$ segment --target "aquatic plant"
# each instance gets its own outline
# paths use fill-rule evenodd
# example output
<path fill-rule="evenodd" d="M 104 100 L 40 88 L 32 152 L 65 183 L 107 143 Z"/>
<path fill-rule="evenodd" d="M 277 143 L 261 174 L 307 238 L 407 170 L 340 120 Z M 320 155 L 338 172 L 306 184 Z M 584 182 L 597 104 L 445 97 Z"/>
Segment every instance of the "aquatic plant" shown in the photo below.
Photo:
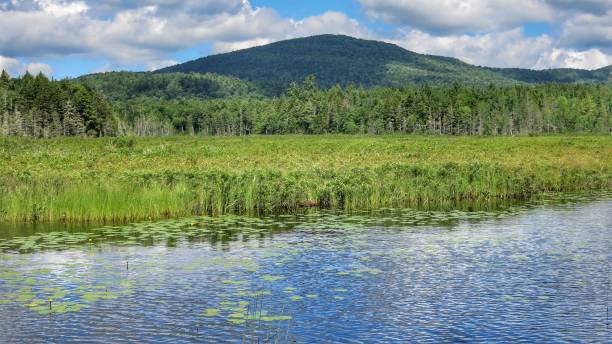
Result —
<path fill-rule="evenodd" d="M 272 282 L 282 280 L 286 278 L 283 276 L 265 275 L 264 275 L 260 278 L 265 281 L 268 282 Z"/>
<path fill-rule="evenodd" d="M 297 213 L 308 207 L 337 208 L 346 210 L 415 207 L 427 209 L 450 209 L 465 203 L 488 204 L 526 198 L 548 192 L 609 190 L 612 186 L 612 136 L 509 137 L 487 138 L 396 136 L 331 136 L 317 137 L 283 136 L 279 137 L 218 138 L 196 138 L 182 137 L 158 139 L 148 138 L 135 139 L 131 150 L 118 149 L 107 139 L 88 140 L 63 138 L 43 141 L 13 138 L 0 140 L 0 222 L 118 222 L 198 215 Z M 37 241 L 26 241 L 22 250 L 34 249 Z"/>

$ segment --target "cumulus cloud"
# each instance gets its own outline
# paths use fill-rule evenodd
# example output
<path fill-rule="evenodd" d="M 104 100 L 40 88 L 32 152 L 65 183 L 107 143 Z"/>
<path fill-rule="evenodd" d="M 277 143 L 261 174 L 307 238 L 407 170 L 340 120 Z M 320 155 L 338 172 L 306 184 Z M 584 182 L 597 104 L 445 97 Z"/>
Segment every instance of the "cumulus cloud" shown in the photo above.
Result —
<path fill-rule="evenodd" d="M 398 25 L 401 31 L 392 41 L 406 48 L 419 52 L 456 57 L 473 64 L 500 67 L 548 68 L 563 67 L 593 69 L 609 65 L 612 52 L 612 0 L 584 0 L 580 1 L 560 0 L 442 0 L 438 1 L 424 0 L 357 0 L 371 20 Z M 522 28 L 525 24 L 548 22 L 558 34 L 533 37 L 527 36 Z"/>
<path fill-rule="evenodd" d="M 365 13 L 373 20 L 408 26 L 432 33 L 441 34 L 490 31 L 511 29 L 529 22 L 545 22 L 552 23 L 561 22 L 585 14 L 596 16 L 609 12 L 612 8 L 612 0 L 456 0 L 357 0 L 361 5 Z"/>
<path fill-rule="evenodd" d="M 597 47 L 612 52 L 612 8 L 608 11 L 600 14 L 580 14 L 564 23 L 562 27 L 561 42 L 565 45 L 581 48 Z"/>
<path fill-rule="evenodd" d="M 238 13 L 248 5 L 248 1 L 242 0 L 126 0 L 88 0 L 90 12 L 96 16 L 111 17 L 117 13 L 126 10 L 133 10 L 145 7 L 153 6 L 157 8 L 160 14 L 166 16 L 170 16 L 184 13 L 188 13 L 192 16 L 209 17 L 222 13 Z"/>
<path fill-rule="evenodd" d="M 265 32 L 257 37 L 252 39 L 233 41 L 219 41 L 214 44 L 214 51 L 218 53 L 233 51 L 266 44 L 283 39 L 303 37 L 314 35 L 333 33 L 362 38 L 366 38 L 375 37 L 374 33 L 364 27 L 357 21 L 340 12 L 326 12 L 320 15 L 308 17 L 298 21 L 293 20 L 277 21 L 282 25 L 277 26 L 275 31 L 269 32 Z"/>
<path fill-rule="evenodd" d="M 35 75 L 41 73 L 45 75 L 50 76 L 53 74 L 53 68 L 47 64 L 43 63 L 29 63 L 24 67 L 25 71 L 27 71 L 31 74 Z"/>
<path fill-rule="evenodd" d="M 137 65 L 144 69 L 154 69 L 175 64 L 173 53 L 204 43 L 212 43 L 214 52 L 226 52 L 269 43 L 283 39 L 330 33 L 391 41 L 413 51 L 456 57 L 474 64 L 503 67 L 574 67 L 593 68 L 609 62 L 612 45 L 612 0 L 438 0 L 357 0 L 370 20 L 393 24 L 395 29 L 383 33 L 370 30 L 367 26 L 341 12 L 326 12 L 299 20 L 282 17 L 273 8 L 256 8 L 247 0 L 0 0 L 0 58 L 0 64 L 20 73 L 28 67 L 17 60 L 40 61 L 51 56 L 81 56 L 103 58 L 108 62 L 104 68 L 118 68 Z M 529 22 L 548 22 L 556 29 L 549 35 L 528 38 L 520 27 Z M 33 65 L 40 70 L 50 72 L 39 65 Z"/>
<path fill-rule="evenodd" d="M 33 74 L 42 73 L 50 77 L 53 73 L 52 67 L 45 63 L 35 62 L 27 64 L 23 63 L 17 59 L 8 57 L 0 56 L 0 71 L 3 70 L 7 71 L 10 75 L 19 75 L 23 74 L 27 71 Z"/>
<path fill-rule="evenodd" d="M 202 1 L 156 0 L 71 2 L 58 0 L 44 0 L 24 1 L 12 0 L 0 13 L 0 52 L 4 56 L 39 57 L 77 54 L 102 55 L 118 64 L 142 64 L 149 67 L 168 65 L 170 54 L 203 42 L 214 42 L 214 51 L 219 52 L 240 49 L 284 39 L 322 33 L 341 33 L 363 37 L 367 31 L 356 21 L 339 12 L 331 12 L 297 21 L 280 17 L 275 10 L 268 8 L 253 8 L 247 0 L 214 0 Z M 35 25 L 22 25 L 22 23 L 35 23 Z"/>
<path fill-rule="evenodd" d="M 558 11 L 571 11 L 581 13 L 590 13 L 594 14 L 606 12 L 612 4 L 612 0 L 549 0 L 545 0 L 545 3 L 549 5 Z"/>
<path fill-rule="evenodd" d="M 524 22 L 538 22 L 551 20 L 554 14 L 551 8 L 539 0 L 443 0 L 439 1 L 425 0 L 358 0 L 367 15 L 374 20 L 414 27 L 426 31 L 441 34 L 484 31 L 513 28 Z"/>
<path fill-rule="evenodd" d="M 294 36 L 305 36 L 317 34 L 323 34 L 332 33 L 352 36 L 360 38 L 369 37 L 373 37 L 374 34 L 363 26 L 356 20 L 349 17 L 343 13 L 339 12 L 327 12 L 321 15 L 309 17 L 303 20 L 295 22 L 293 24 L 291 35 Z"/>
<path fill-rule="evenodd" d="M 269 38 L 255 38 L 255 39 L 233 42 L 216 42 L 213 46 L 213 53 L 223 53 L 235 51 L 268 44 L 273 42 L 273 40 Z"/>
<path fill-rule="evenodd" d="M 87 11 L 88 7 L 85 3 L 81 1 L 71 2 L 48 0 L 38 0 L 37 2 L 39 6 L 41 11 L 51 14 L 58 17 L 62 17 L 70 15 L 75 15 L 83 13 Z"/>
<path fill-rule="evenodd" d="M 6 57 L 0 55 L 0 70 L 4 70 L 10 73 L 15 73 L 20 65 L 20 63 L 17 59 Z"/>
<path fill-rule="evenodd" d="M 598 49 L 592 49 L 581 51 L 556 47 L 554 39 L 547 35 L 542 35 L 535 37 L 525 37 L 522 29 L 514 29 L 506 31 L 474 35 L 462 35 L 434 36 L 428 33 L 417 30 L 412 30 L 404 33 L 394 40 L 388 40 L 409 50 L 415 51 L 420 53 L 455 57 L 471 64 L 493 67 L 519 67 L 533 69 L 564 68 L 595 69 L 612 64 L 612 56 L 605 53 Z"/>
<path fill-rule="evenodd" d="M 419 30 L 411 30 L 402 35 L 396 40 L 390 41 L 407 49 L 421 53 L 456 57 L 466 62 L 477 65 L 484 65 L 494 67 L 516 67 L 533 68 L 543 53 L 551 49 L 552 39 L 546 35 L 535 37 L 524 37 L 522 29 L 514 29 L 502 32 L 473 35 L 461 35 L 435 36 Z"/>
<path fill-rule="evenodd" d="M 604 53 L 598 49 L 591 49 L 584 51 L 578 51 L 554 48 L 552 51 L 544 53 L 538 61 L 535 66 L 536 69 L 550 68 L 564 68 L 595 69 L 601 68 L 612 64 L 612 56 Z"/>
<path fill-rule="evenodd" d="M 160 69 L 178 64 L 178 61 L 174 60 L 162 60 L 158 61 L 151 61 L 147 63 L 147 70 L 152 71 Z"/>

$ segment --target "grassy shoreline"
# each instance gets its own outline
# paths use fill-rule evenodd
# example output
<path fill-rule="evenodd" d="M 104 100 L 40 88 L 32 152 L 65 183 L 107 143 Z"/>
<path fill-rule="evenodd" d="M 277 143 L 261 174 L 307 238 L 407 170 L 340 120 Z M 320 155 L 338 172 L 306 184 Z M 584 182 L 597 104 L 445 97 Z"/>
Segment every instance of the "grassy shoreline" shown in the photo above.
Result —
<path fill-rule="evenodd" d="M 350 210 L 408 206 L 447 207 L 463 202 L 492 202 L 521 199 L 546 192 L 600 191 L 612 189 L 612 136 L 494 137 L 477 138 L 461 137 L 393 136 L 340 136 L 213 137 L 127 138 L 83 139 L 69 138 L 42 140 L 8 138 L 0 139 L 0 223 L 53 222 L 120 222 L 195 215 L 290 213 L 305 207 L 330 207 Z"/>

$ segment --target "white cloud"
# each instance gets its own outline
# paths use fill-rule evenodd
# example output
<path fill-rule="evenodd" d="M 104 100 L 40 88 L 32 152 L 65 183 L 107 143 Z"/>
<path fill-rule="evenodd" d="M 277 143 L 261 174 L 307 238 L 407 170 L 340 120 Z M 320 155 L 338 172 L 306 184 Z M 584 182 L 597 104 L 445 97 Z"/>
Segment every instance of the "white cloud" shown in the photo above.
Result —
<path fill-rule="evenodd" d="M 550 21 L 554 16 L 554 11 L 540 0 L 442 0 L 438 1 L 426 0 L 357 0 L 362 6 L 365 12 L 371 19 L 415 28 L 425 31 L 436 33 L 452 33 L 477 32 L 513 28 L 525 22 L 535 22 Z"/>
<path fill-rule="evenodd" d="M 203 42 L 214 42 L 215 51 L 227 51 L 267 43 L 292 37 L 298 37 L 331 32 L 362 36 L 367 31 L 356 21 L 342 13 L 330 12 L 298 21 L 280 17 L 275 10 L 268 8 L 254 8 L 246 0 L 220 1 L 189 1 L 167 0 L 123 2 L 122 8 L 117 1 L 118 10 L 107 17 L 96 17 L 91 14 L 104 12 L 102 2 L 72 2 L 52 0 L 36 0 L 27 6 L 23 2 L 0 14 L 0 54 L 7 56 L 33 57 L 62 56 L 77 54 L 107 57 L 115 65 L 129 65 L 140 64 L 149 67 L 168 64 L 168 56 L 172 53 Z M 24 23 L 36 23 L 32 25 L 21 25 Z"/>
<path fill-rule="evenodd" d="M 147 63 L 147 67 L 148 71 L 152 71 L 171 66 L 178 64 L 178 62 L 174 60 L 162 60 L 158 61 L 151 61 Z"/>
<path fill-rule="evenodd" d="M 35 75 L 41 73 L 42 73 L 47 76 L 52 76 L 53 74 L 53 68 L 47 64 L 43 63 L 30 63 L 23 68 L 23 69 L 31 74 Z"/>
<path fill-rule="evenodd" d="M 280 20 L 276 31 L 270 32 L 263 32 L 262 36 L 251 39 L 236 41 L 219 41 L 214 44 L 214 52 L 219 53 L 233 51 L 267 44 L 284 39 L 303 37 L 314 35 L 333 33 L 346 35 L 363 38 L 374 37 L 374 34 L 364 27 L 357 21 L 340 12 L 327 12 L 320 15 L 308 17 L 298 21 L 290 20 Z"/>
<path fill-rule="evenodd" d="M 569 11 L 575 13 L 590 13 L 595 14 L 600 13 L 604 13 L 609 9 L 612 4 L 612 0 L 544 0 L 544 2 L 551 6 L 557 11 Z"/>
<path fill-rule="evenodd" d="M 358 21 L 340 12 L 327 12 L 299 20 L 281 17 L 274 9 L 254 7 L 246 0 L 0 0 L 0 57 L 0 66 L 4 65 L 20 74 L 27 67 L 16 60 L 41 61 L 50 56 L 78 56 L 104 58 L 107 63 L 105 68 L 121 68 L 137 65 L 144 69 L 153 69 L 177 63 L 172 59 L 173 53 L 204 43 L 212 43 L 214 52 L 227 52 L 291 38 L 330 33 L 391 41 L 413 51 L 456 57 L 473 64 L 503 67 L 529 67 L 542 68 L 559 66 L 592 68 L 610 62 L 609 57 L 612 52 L 612 0 L 438 0 L 357 0 L 370 19 L 395 24 L 394 34 L 376 34 Z M 519 27 L 529 22 L 548 22 L 556 29 L 549 35 L 527 37 Z"/>
<path fill-rule="evenodd" d="M 555 47 L 555 42 L 549 35 L 543 35 L 536 37 L 525 37 L 521 28 L 507 31 L 475 35 L 462 35 L 436 36 L 417 30 L 413 30 L 406 32 L 397 39 L 389 41 L 410 50 L 420 53 L 455 57 L 471 64 L 494 67 L 518 67 L 534 69 L 564 68 L 596 69 L 612 64 L 612 57 L 597 49 L 592 49 L 580 51 Z"/>
<path fill-rule="evenodd" d="M 612 64 L 612 56 L 604 53 L 598 49 L 591 49 L 583 51 L 568 50 L 555 48 L 543 55 L 536 64 L 536 68 L 563 68 L 596 69 L 604 67 Z"/>
<path fill-rule="evenodd" d="M 4 70 L 8 72 L 10 74 L 16 73 L 20 65 L 20 63 L 17 59 L 6 57 L 0 55 L 0 70 Z"/>
<path fill-rule="evenodd" d="M 273 42 L 273 40 L 268 38 L 257 38 L 249 40 L 234 42 L 216 42 L 213 47 L 213 51 L 216 53 L 222 53 L 235 51 L 268 44 Z"/>
<path fill-rule="evenodd" d="M 372 20 L 400 25 L 399 35 L 392 41 L 410 50 L 425 53 L 456 57 L 469 63 L 497 67 L 550 68 L 560 67 L 593 69 L 603 67 L 611 63 L 612 45 L 612 0 L 586 0 L 580 1 L 558 0 L 357 0 Z M 546 22 L 556 28 L 550 34 L 533 37 L 526 36 L 521 27 L 529 22 Z"/>
<path fill-rule="evenodd" d="M 27 64 L 23 63 L 17 59 L 8 57 L 0 56 L 0 70 L 6 70 L 10 74 L 14 76 L 24 74 L 27 70 L 32 74 L 37 74 L 41 72 L 50 77 L 53 73 L 52 67 L 47 64 L 38 62 L 34 62 Z"/>
<path fill-rule="evenodd" d="M 309 17 L 297 22 L 293 22 L 292 32 L 288 35 L 294 37 L 302 37 L 311 35 L 332 33 L 352 36 L 360 38 L 372 37 L 373 33 L 360 24 L 357 20 L 350 18 L 345 14 L 340 12 L 327 12 L 320 15 Z"/>
<path fill-rule="evenodd" d="M 88 7 L 85 3 L 81 1 L 71 2 L 52 0 L 37 0 L 38 5 L 43 12 L 52 14 L 52 15 L 60 17 L 81 14 L 87 11 Z"/>
<path fill-rule="evenodd" d="M 524 37 L 521 28 L 501 32 L 475 35 L 460 35 L 436 36 L 417 30 L 407 32 L 396 40 L 390 41 L 410 50 L 421 53 L 456 57 L 471 64 L 495 67 L 516 67 L 533 68 L 542 54 L 552 47 L 552 39 L 546 35 L 535 37 Z"/>
<path fill-rule="evenodd" d="M 561 42 L 566 45 L 577 47 L 599 47 L 612 52 L 612 8 L 608 11 L 597 15 L 591 14 L 580 14 L 565 22 L 562 27 Z"/>

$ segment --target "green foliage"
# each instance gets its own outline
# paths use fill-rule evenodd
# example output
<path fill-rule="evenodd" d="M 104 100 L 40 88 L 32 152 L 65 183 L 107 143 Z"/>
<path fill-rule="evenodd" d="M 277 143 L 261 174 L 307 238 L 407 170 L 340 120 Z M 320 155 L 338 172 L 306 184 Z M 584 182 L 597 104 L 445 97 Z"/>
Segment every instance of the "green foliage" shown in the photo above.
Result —
<path fill-rule="evenodd" d="M 336 86 L 326 90 L 320 90 L 312 76 L 300 84 L 292 83 L 284 96 L 270 99 L 237 98 L 208 100 L 195 99 L 165 100 L 142 98 L 115 104 L 115 112 L 121 115 L 123 134 L 141 136 L 183 134 L 215 135 L 288 134 L 324 134 L 328 133 L 361 134 L 409 133 L 440 135 L 525 135 L 582 132 L 587 133 L 606 133 L 610 131 L 612 108 L 612 88 L 603 85 L 559 84 L 500 86 L 468 86 L 456 84 L 452 86 L 414 86 L 402 88 L 378 88 L 368 89 Z"/>
<path fill-rule="evenodd" d="M 423 55 L 408 51 L 395 45 L 381 42 L 357 39 L 345 36 L 323 35 L 289 40 L 230 53 L 210 56 L 160 70 L 161 73 L 174 72 L 193 73 L 213 73 L 232 76 L 253 82 L 270 95 L 280 94 L 293 82 L 302 80 L 309 75 L 316 75 L 322 87 L 357 85 L 368 87 L 378 86 L 403 85 L 414 82 L 463 82 L 473 84 L 483 84 L 491 82 L 514 83 L 517 82 L 482 68 L 472 66 L 455 59 L 443 57 Z M 400 76 L 395 72 L 401 70 Z"/>
<path fill-rule="evenodd" d="M 518 69 L 497 69 L 474 66 L 452 58 L 418 54 L 388 43 L 363 40 L 345 36 L 323 35 L 284 41 L 262 46 L 224 54 L 210 56 L 163 69 L 157 72 L 214 73 L 233 76 L 256 83 L 269 95 L 277 95 L 284 91 L 292 82 L 302 80 L 309 75 L 316 75 L 322 87 L 357 85 L 365 87 L 396 86 L 405 86 L 409 84 L 446 84 L 457 82 L 469 85 L 507 85 L 523 83 L 566 82 L 601 82 L 612 81 L 609 70 L 588 71 L 564 69 L 541 71 Z"/>
<path fill-rule="evenodd" d="M 85 221 L 122 222 L 146 219 L 208 214 L 244 214 L 293 213 L 304 207 L 331 207 L 345 209 L 375 209 L 385 207 L 421 206 L 428 208 L 445 208 L 468 202 L 494 203 L 505 200 L 522 199 L 545 192 L 609 190 L 612 186 L 612 138 L 607 136 L 513 137 L 486 138 L 413 136 L 300 136 L 212 138 L 173 137 L 169 138 L 133 138 L 126 142 L 115 138 L 92 140 L 61 138 L 43 141 L 23 138 L 0 138 L 0 222 L 80 222 Z"/>
<path fill-rule="evenodd" d="M 0 136 L 54 137 L 59 136 L 107 136 L 116 134 L 116 122 L 112 114 L 111 105 L 90 89 L 82 84 L 67 80 L 59 81 L 51 81 L 41 73 L 35 77 L 27 73 L 23 77 L 11 79 L 5 71 L 0 77 Z"/>
<path fill-rule="evenodd" d="M 104 94 L 109 99 L 115 101 L 119 100 L 123 101 L 140 97 L 159 99 L 170 99 L 189 98 L 210 99 L 240 97 L 262 97 L 255 86 L 245 81 L 230 77 L 212 74 L 190 74 L 178 73 L 160 74 L 125 72 L 112 72 L 87 75 L 76 79 L 100 94 Z"/>

